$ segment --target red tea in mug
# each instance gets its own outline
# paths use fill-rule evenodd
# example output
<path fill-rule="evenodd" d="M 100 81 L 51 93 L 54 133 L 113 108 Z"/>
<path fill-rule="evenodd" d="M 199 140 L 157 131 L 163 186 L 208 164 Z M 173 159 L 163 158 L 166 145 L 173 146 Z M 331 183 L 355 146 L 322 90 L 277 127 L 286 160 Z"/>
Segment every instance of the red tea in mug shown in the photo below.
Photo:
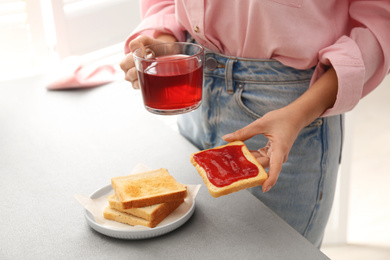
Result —
<path fill-rule="evenodd" d="M 204 58 L 204 48 L 197 44 L 185 42 L 172 42 L 168 43 L 158 43 L 142 47 L 134 51 L 133 55 L 145 108 L 150 112 L 162 115 L 171 115 L 180 114 L 192 111 L 200 106 L 202 98 L 203 72 Z"/>
<path fill-rule="evenodd" d="M 179 110 L 185 108 L 192 107 L 200 105 L 202 94 L 203 72 L 203 68 L 197 59 L 185 59 L 190 56 L 180 54 L 182 55 L 174 55 L 155 57 L 156 62 L 152 63 L 142 71 L 138 71 L 138 75 L 139 79 L 145 106 L 149 108 L 161 110 Z"/>

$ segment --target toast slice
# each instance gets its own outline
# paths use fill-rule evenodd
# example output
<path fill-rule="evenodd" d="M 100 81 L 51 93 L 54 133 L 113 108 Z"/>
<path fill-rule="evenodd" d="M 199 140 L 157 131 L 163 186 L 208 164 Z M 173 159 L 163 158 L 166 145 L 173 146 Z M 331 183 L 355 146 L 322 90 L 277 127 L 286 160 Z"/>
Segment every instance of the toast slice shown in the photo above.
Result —
<path fill-rule="evenodd" d="M 174 179 L 172 175 L 170 175 L 166 169 L 160 167 L 160 169 L 119 177 L 111 178 L 111 184 L 115 192 L 118 199 L 122 205 L 122 209 L 138 208 L 161 203 L 183 199 L 187 196 L 187 189 L 185 185 L 181 184 Z"/>
<path fill-rule="evenodd" d="M 131 214 L 119 211 L 108 206 L 104 209 L 103 214 L 104 218 L 110 220 L 116 221 L 122 223 L 134 226 L 139 225 L 146 226 L 152 228 L 156 227 L 159 223 L 163 220 L 178 207 L 181 203 L 180 204 L 176 203 L 176 208 L 172 207 L 166 210 L 159 215 L 156 215 L 154 219 L 152 220 L 148 220 L 135 216 Z"/>
<path fill-rule="evenodd" d="M 258 162 L 242 141 L 235 141 L 225 145 L 206 150 L 191 154 L 190 158 L 191 162 L 195 167 L 202 178 L 211 195 L 214 197 L 218 197 L 252 187 L 262 185 L 268 177 L 268 175 L 262 166 Z"/>
<path fill-rule="evenodd" d="M 174 210 L 184 202 L 184 199 L 163 203 L 153 205 L 144 207 L 138 208 L 123 209 L 122 205 L 118 199 L 117 199 L 115 194 L 108 197 L 109 206 L 113 209 L 126 213 L 130 214 L 135 216 L 152 222 L 158 219 L 162 216 L 166 216 L 170 214 Z"/>

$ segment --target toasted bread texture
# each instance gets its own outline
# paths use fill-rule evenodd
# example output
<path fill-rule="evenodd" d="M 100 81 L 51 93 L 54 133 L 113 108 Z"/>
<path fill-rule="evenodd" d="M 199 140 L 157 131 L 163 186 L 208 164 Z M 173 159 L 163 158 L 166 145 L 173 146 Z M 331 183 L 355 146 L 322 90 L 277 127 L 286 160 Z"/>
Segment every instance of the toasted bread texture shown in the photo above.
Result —
<path fill-rule="evenodd" d="M 170 175 L 166 169 L 162 168 L 159 169 L 126 176 L 116 177 L 111 179 L 111 184 L 114 190 L 118 200 L 122 204 L 122 209 L 137 208 L 144 207 L 161 203 L 180 200 L 185 198 L 187 194 L 187 189 L 185 185 L 181 184 L 174 179 L 172 175 Z"/>
<path fill-rule="evenodd" d="M 176 207 L 172 207 L 165 211 L 161 214 L 156 216 L 151 220 L 147 220 L 133 215 L 128 213 L 122 212 L 112 208 L 109 206 L 106 207 L 103 212 L 104 218 L 126 224 L 134 226 L 139 225 L 146 226 L 152 228 L 156 227 L 159 223 L 163 220 L 178 207 L 181 203 L 180 204 L 176 203 Z"/>
<path fill-rule="evenodd" d="M 166 216 L 184 202 L 184 199 L 162 203 L 144 207 L 138 208 L 122 209 L 122 205 L 118 199 L 117 199 L 115 194 L 113 194 L 108 197 L 109 206 L 113 209 L 142 218 L 149 221 L 154 221 L 164 215 Z"/>
<path fill-rule="evenodd" d="M 202 178 L 211 195 L 214 197 L 218 197 L 252 187 L 262 185 L 268 177 L 268 175 L 262 166 L 258 162 L 242 141 L 235 141 L 222 146 L 221 146 L 191 154 L 190 158 L 191 162 L 195 167 L 199 174 Z M 195 156 L 208 151 L 216 152 L 217 155 L 220 148 L 221 149 L 228 146 L 236 146 L 241 147 L 243 157 L 257 168 L 252 167 L 254 172 L 258 172 L 252 177 L 243 177 L 239 180 L 241 174 L 246 170 L 244 166 L 240 165 L 240 160 L 237 160 L 233 163 L 229 163 L 235 155 L 225 152 L 221 154 L 219 160 L 227 162 L 224 166 L 225 173 L 220 175 L 233 176 L 238 177 L 238 179 L 229 184 L 223 185 L 214 185 L 211 179 L 213 177 L 213 173 L 208 166 L 213 166 L 209 164 L 215 165 L 216 161 L 210 162 L 206 156 Z M 217 167 L 218 169 L 223 167 Z"/>

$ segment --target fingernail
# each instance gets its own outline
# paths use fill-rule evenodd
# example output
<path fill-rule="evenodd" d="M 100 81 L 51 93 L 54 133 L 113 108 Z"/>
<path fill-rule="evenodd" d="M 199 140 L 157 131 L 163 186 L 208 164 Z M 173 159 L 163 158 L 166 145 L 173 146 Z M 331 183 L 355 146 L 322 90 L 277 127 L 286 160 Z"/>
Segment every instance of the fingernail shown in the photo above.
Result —
<path fill-rule="evenodd" d="M 232 139 L 233 138 L 233 134 L 227 134 L 222 137 L 224 139 Z"/>
<path fill-rule="evenodd" d="M 267 186 L 263 192 L 265 193 L 271 190 L 272 186 L 268 186 L 268 188 Z"/>

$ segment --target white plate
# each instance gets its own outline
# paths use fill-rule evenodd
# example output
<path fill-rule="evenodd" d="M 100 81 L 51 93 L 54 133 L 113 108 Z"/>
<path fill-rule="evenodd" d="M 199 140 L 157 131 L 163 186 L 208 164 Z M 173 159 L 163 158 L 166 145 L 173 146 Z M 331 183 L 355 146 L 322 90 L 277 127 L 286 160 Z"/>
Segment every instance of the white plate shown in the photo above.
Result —
<path fill-rule="evenodd" d="M 160 225 L 156 227 L 142 230 L 132 230 L 110 227 L 100 224 L 96 222 L 94 217 L 89 211 L 85 210 L 85 216 L 88 224 L 92 228 L 98 232 L 111 237 L 123 239 L 143 239 L 150 238 L 162 235 L 170 232 L 178 228 L 188 221 L 193 214 L 195 207 L 195 199 L 189 209 L 179 218 L 174 221 Z M 96 199 L 100 197 L 108 194 L 112 192 L 113 190 L 111 185 L 106 185 L 108 186 L 103 187 L 95 192 L 89 197 L 92 199 Z"/>

